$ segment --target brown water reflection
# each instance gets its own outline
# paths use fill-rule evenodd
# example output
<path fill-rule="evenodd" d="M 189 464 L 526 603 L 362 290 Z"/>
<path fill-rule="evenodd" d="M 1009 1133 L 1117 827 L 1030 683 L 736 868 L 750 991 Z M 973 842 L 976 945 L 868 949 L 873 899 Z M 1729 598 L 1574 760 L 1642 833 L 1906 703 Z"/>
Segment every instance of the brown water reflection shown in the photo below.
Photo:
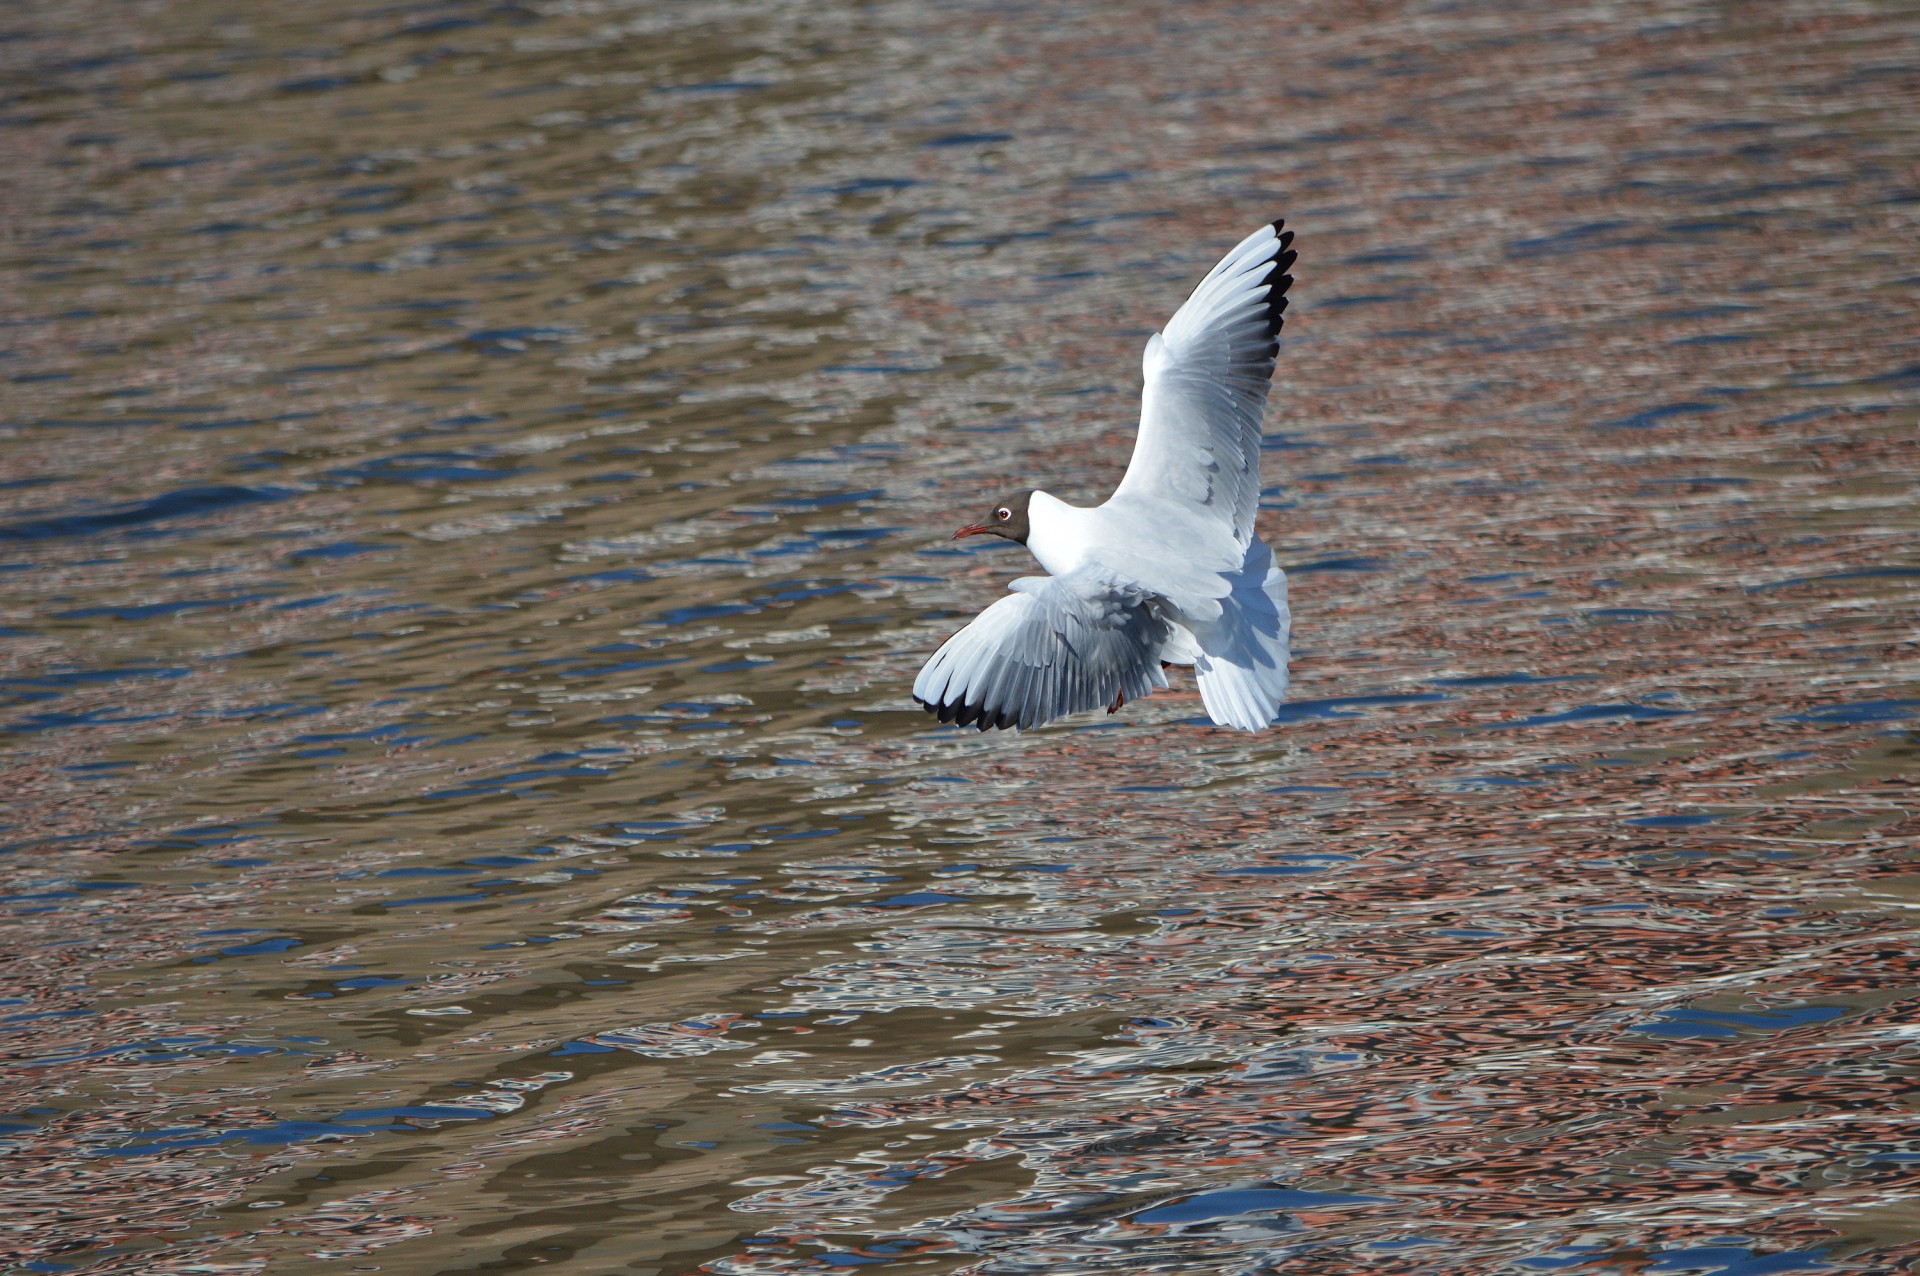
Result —
<path fill-rule="evenodd" d="M 0 591 L 6 627 L 4 1255 L 24 1271 L 827 1271 L 1893 1272 L 1920 1262 L 1915 1122 L 1916 408 L 1917 12 L 1904 4 L 1061 6 L 568 3 L 20 5 L 6 21 Z M 1141 340 L 1227 243 L 1279 213 L 1300 231 L 1299 281 L 1273 419 L 1263 531 L 1294 575 L 1296 701 L 1257 739 L 1207 728 L 1190 690 L 1023 738 L 935 729 L 906 697 L 917 662 L 1021 566 L 941 537 L 1011 472 L 1095 497 L 1124 462 Z"/>

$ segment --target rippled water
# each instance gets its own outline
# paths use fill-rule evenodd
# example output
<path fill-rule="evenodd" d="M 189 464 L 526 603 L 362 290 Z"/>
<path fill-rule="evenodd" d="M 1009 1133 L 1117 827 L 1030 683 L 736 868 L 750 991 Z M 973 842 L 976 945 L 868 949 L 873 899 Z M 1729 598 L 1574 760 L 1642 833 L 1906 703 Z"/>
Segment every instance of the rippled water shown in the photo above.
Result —
<path fill-rule="evenodd" d="M 0 603 L 6 611 L 2 1254 L 29 1271 L 717 1272 L 1889 1272 L 1920 1261 L 1920 1138 L 1915 1123 L 1920 417 L 1920 13 L 1901 3 L 1390 4 L 526 3 L 29 3 L 0 18 L 6 238 L 0 245 Z M 1264 532 L 1294 576 L 1296 698 L 1259 738 L 1211 729 L 1189 687 L 1023 737 L 938 728 L 906 698 L 918 662 L 1026 562 L 945 534 L 1012 478 L 1098 500 L 1125 462 L 1141 342 L 1227 244 L 1284 213 L 1302 252 L 1270 429 Z"/>

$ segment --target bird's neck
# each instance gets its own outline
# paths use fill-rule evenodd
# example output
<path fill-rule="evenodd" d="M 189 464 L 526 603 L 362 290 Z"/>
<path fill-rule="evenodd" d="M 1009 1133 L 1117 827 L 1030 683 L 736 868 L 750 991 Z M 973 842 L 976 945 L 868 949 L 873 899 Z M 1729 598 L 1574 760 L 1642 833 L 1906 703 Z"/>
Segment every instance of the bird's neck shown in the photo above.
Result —
<path fill-rule="evenodd" d="M 1034 491 L 1030 498 L 1028 512 L 1030 530 L 1026 544 L 1031 554 L 1048 573 L 1062 576 L 1082 566 L 1092 543 L 1090 520 L 1093 511 L 1069 504 L 1041 491 Z"/>

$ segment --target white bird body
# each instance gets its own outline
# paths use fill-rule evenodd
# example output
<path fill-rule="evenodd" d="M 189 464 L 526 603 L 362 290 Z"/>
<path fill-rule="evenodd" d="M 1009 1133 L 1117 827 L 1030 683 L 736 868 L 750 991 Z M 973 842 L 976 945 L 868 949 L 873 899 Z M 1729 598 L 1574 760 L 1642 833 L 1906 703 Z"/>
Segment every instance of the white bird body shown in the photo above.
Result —
<path fill-rule="evenodd" d="M 1102 569 L 1153 592 L 1184 620 L 1203 625 L 1220 617 L 1222 599 L 1231 591 L 1231 576 L 1241 567 L 1247 547 L 1229 542 L 1224 553 L 1216 545 L 1214 554 L 1193 551 L 1206 545 L 1205 536 L 1213 528 L 1186 526 L 1200 521 L 1142 502 L 1115 496 L 1098 507 L 1077 507 L 1039 490 L 1030 493 L 1028 551 L 1051 576 L 1061 577 L 1090 566 Z M 1142 535 L 1148 529 L 1158 529 L 1159 535 Z M 1181 524 L 1169 530 L 1169 521 Z"/>
<path fill-rule="evenodd" d="M 1036 489 L 998 505 L 987 522 L 963 528 L 956 536 L 990 533 L 1023 543 L 1049 576 L 1025 578 L 934 653 L 915 681 L 914 697 L 943 720 L 988 728 L 1032 728 L 1063 714 L 1119 705 L 1166 685 L 1161 663 L 1193 665 L 1208 714 L 1218 723 L 1256 732 L 1271 723 L 1286 690 L 1290 624 L 1285 576 L 1255 533 L 1262 418 L 1284 309 L 1292 236 L 1277 222 L 1242 241 L 1210 273 L 1145 351 L 1141 425 L 1129 469 L 1113 495 L 1099 507 L 1077 507 Z"/>
<path fill-rule="evenodd" d="M 1064 576 L 1085 566 L 1103 540 L 1101 518 L 1104 507 L 1090 509 L 1074 506 L 1037 489 L 1031 495 L 1029 509 L 1030 530 L 1027 546 L 1033 557 L 1051 575 Z"/>

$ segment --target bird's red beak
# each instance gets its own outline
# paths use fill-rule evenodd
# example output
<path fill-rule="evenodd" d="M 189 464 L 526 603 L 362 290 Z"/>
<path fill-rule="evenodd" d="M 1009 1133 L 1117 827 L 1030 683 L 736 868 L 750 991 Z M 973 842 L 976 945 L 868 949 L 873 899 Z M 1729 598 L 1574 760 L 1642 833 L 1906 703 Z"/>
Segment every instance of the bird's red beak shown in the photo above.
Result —
<path fill-rule="evenodd" d="M 959 539 L 973 535 L 985 533 L 991 530 L 991 525 L 983 523 L 965 526 L 956 531 L 951 539 Z"/>

